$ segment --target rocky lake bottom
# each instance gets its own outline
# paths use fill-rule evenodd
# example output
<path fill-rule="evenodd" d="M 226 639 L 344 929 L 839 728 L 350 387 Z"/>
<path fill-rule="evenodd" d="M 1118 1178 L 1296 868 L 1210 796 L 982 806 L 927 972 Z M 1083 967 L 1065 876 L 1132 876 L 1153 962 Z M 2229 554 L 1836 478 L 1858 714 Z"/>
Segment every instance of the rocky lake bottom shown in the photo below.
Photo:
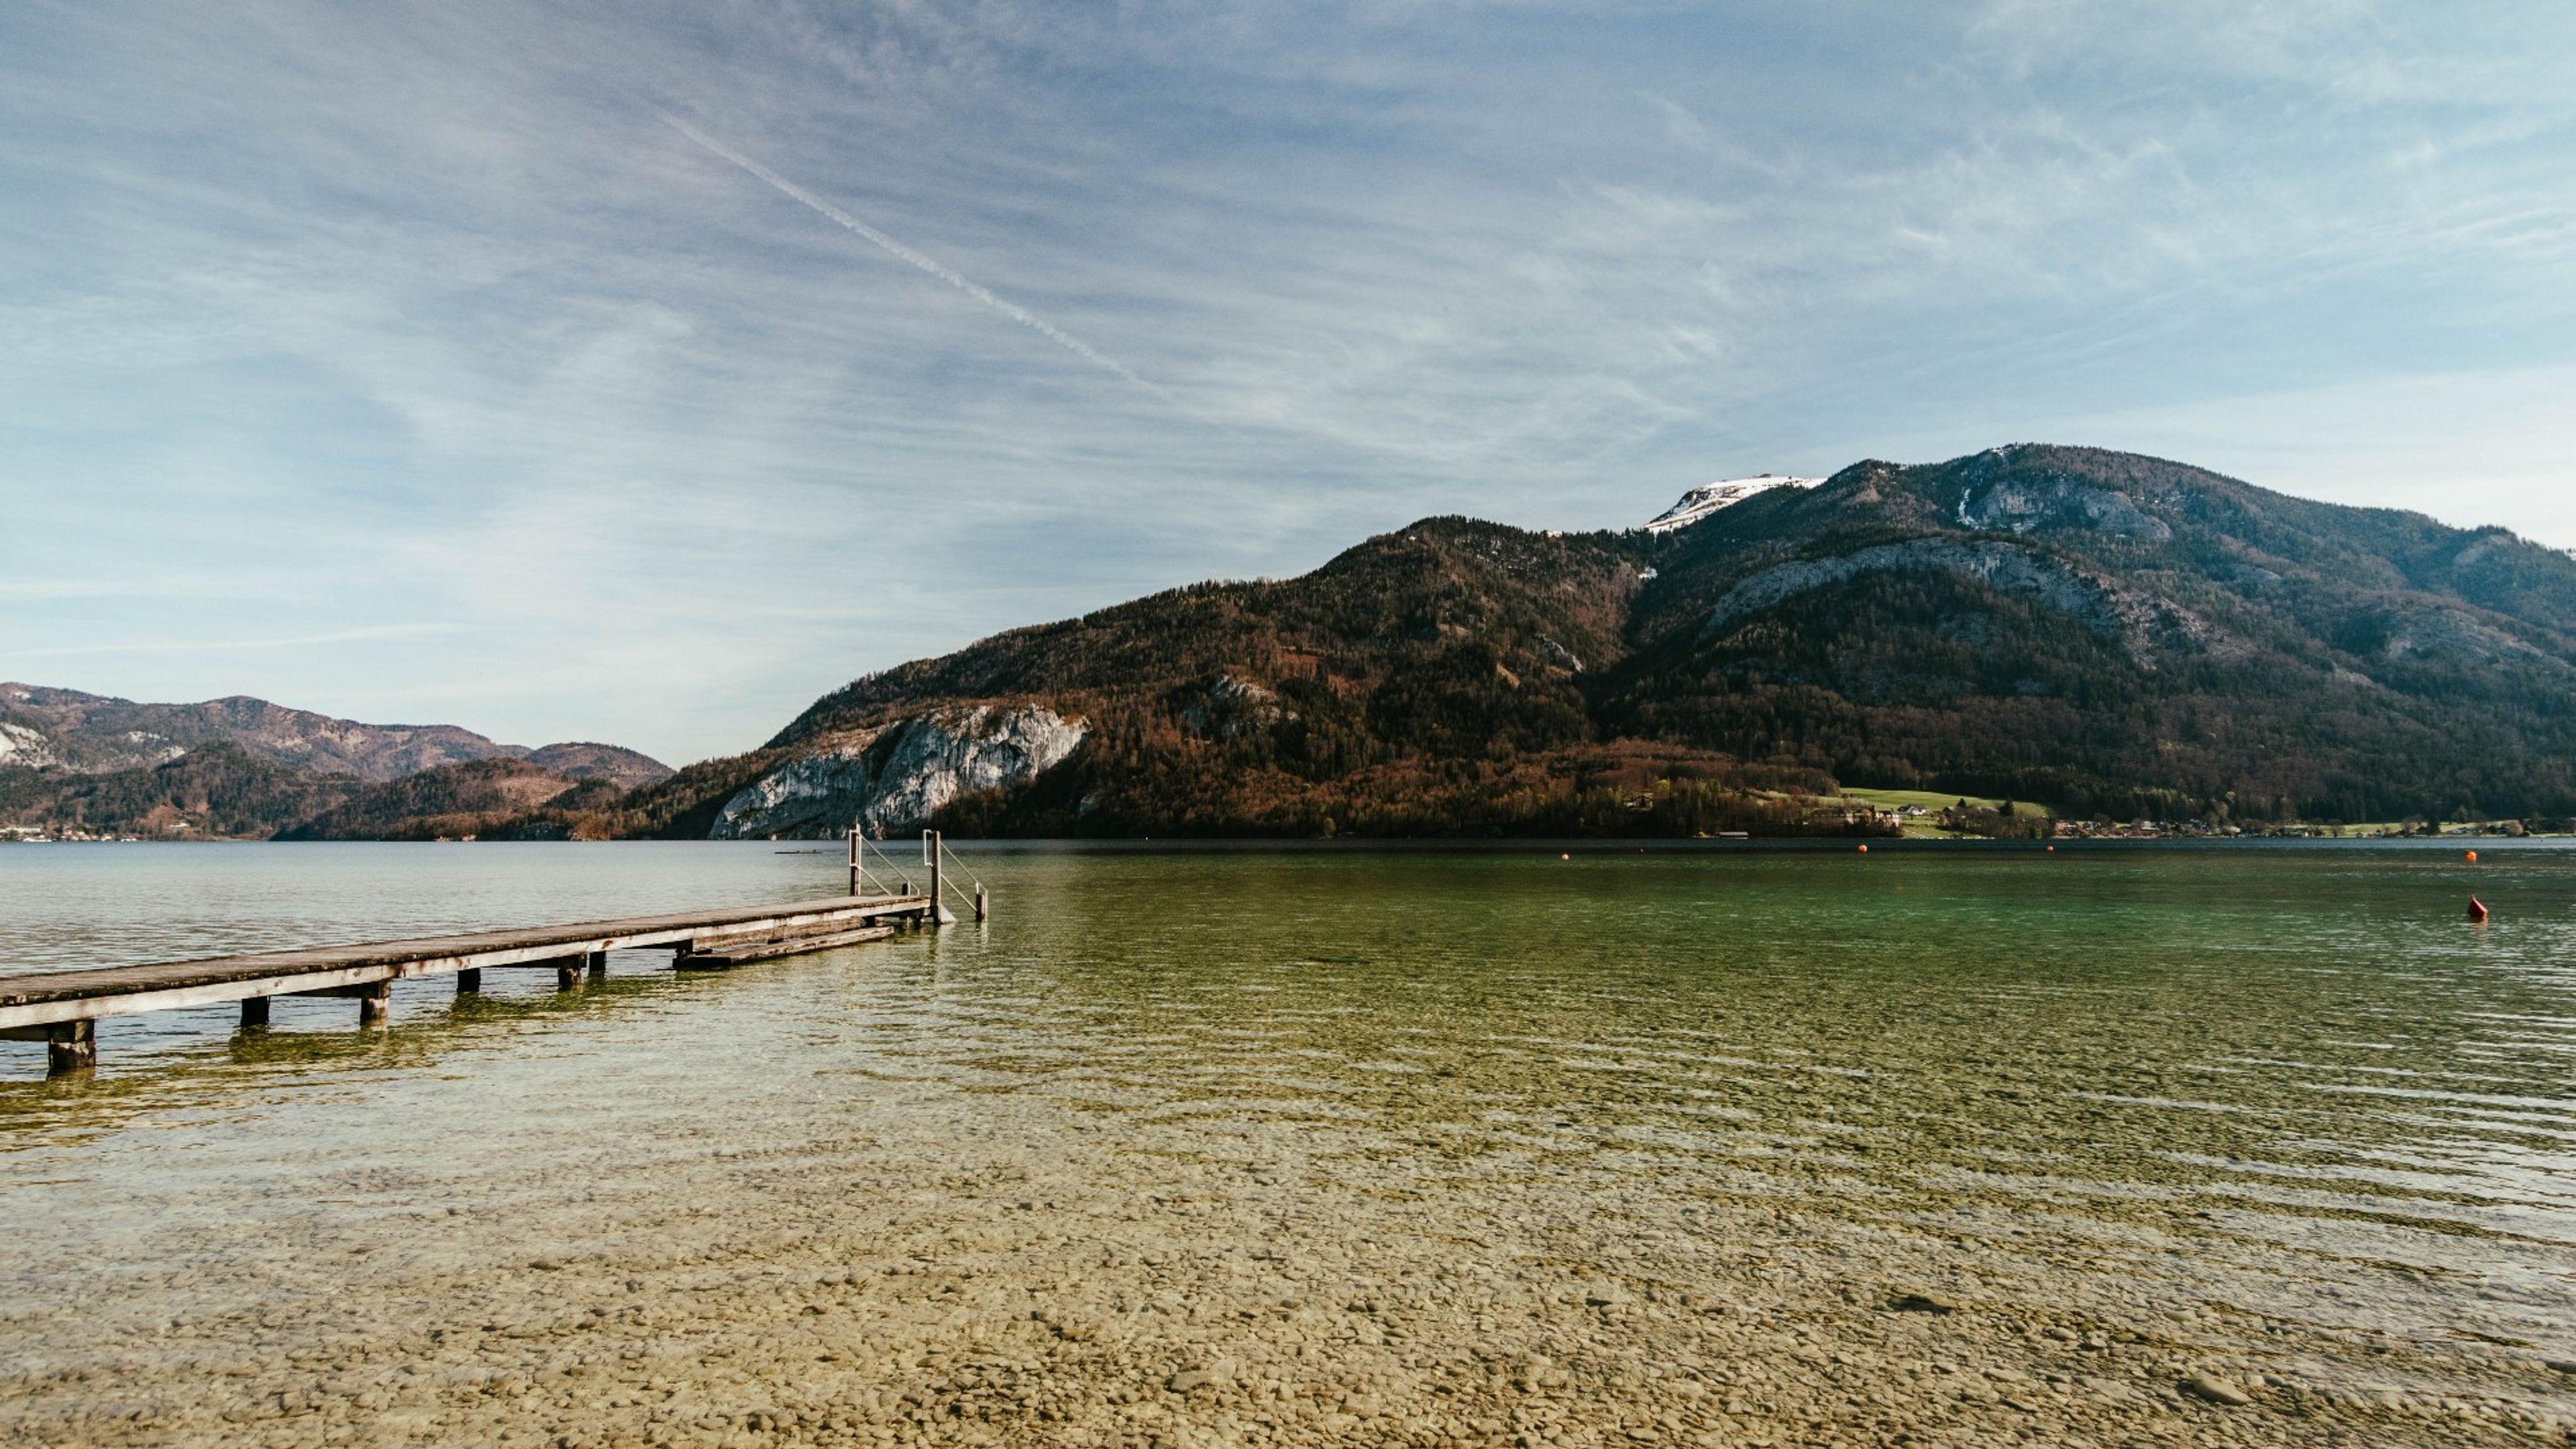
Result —
<path fill-rule="evenodd" d="M 402 987 L 389 1031 L 355 1032 L 347 1002 L 286 1002 L 271 1033 L 236 1036 L 224 1011 L 109 1024 L 96 1077 L 45 1084 L 27 1047 L 0 1056 L 0 1435 L 23 1444 L 2242 1444 L 2576 1443 L 2576 893 L 2576 854 L 2365 852 L 1720 857 L 1601 851 L 1477 856 L 969 854 L 998 902 L 994 922 L 686 979 L 639 952 L 576 992 L 513 984 L 461 1004 L 433 982 Z M 0 945 L 20 970 L 815 893 L 834 861 L 731 846 L 35 848 L 0 855 Z M 2472 885 L 2498 910 L 2484 929 L 2455 918 Z"/>

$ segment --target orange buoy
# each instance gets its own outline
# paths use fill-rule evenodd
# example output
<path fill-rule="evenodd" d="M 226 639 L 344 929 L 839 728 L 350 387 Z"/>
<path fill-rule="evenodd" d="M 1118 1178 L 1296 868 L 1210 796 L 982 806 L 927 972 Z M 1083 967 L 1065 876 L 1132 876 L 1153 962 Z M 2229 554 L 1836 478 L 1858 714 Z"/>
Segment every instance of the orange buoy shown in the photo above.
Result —
<path fill-rule="evenodd" d="M 1560 860 L 1570 860 L 1570 853 L 1561 853 Z"/>
<path fill-rule="evenodd" d="M 2490 916 L 2489 908 L 2473 893 L 2468 908 L 2468 919 L 2473 922 L 2485 922 Z"/>
<path fill-rule="evenodd" d="M 1868 853 L 1869 848 L 1865 843 L 1858 846 L 1859 853 Z"/>
<path fill-rule="evenodd" d="M 2055 853 L 2056 849 L 2054 845 L 2046 846 L 2046 853 Z"/>
<path fill-rule="evenodd" d="M 2478 852 L 2472 849 L 2466 852 L 2465 858 L 2468 863 L 2475 863 L 2478 859 Z"/>

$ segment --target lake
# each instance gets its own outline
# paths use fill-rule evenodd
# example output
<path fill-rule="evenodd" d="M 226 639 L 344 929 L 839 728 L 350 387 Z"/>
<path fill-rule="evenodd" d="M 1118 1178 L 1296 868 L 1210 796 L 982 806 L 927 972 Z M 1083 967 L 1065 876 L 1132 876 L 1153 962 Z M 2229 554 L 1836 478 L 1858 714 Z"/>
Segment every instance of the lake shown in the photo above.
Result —
<path fill-rule="evenodd" d="M 609 980 L 559 994 L 541 972 L 498 977 L 461 1003 L 443 978 L 397 986 L 390 1030 L 360 1033 L 348 1000 L 281 1000 L 272 1032 L 237 1035 L 231 1007 L 106 1022 L 96 1075 L 43 1082 L 41 1046 L 0 1042 L 0 1435 L 24 1443 L 1851 1443 L 2568 1443 L 2576 1410 L 2576 851 L 2482 846 L 2475 866 L 2450 849 L 1701 852 L 1619 849 L 1372 853 L 960 850 L 996 901 L 991 922 L 686 978 L 659 952 L 618 953 Z M 762 844 L 0 846 L 0 971 L 36 970 L 805 897 L 839 889 L 839 858 Z"/>

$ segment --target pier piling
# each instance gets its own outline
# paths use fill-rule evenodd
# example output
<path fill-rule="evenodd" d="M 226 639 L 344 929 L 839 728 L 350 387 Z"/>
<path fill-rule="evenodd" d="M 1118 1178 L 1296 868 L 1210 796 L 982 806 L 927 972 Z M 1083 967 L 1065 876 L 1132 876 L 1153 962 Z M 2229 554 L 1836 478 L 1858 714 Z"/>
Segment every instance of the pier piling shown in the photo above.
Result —
<path fill-rule="evenodd" d="M 847 896 L 339 946 L 320 946 L 208 959 L 78 969 L 0 977 L 0 1039 L 46 1043 L 49 1075 L 91 1068 L 96 1063 L 95 1018 L 236 1003 L 243 1028 L 267 1027 L 277 995 L 357 999 L 361 1027 L 385 1026 L 394 980 L 452 973 L 460 995 L 478 992 L 486 969 L 553 969 L 563 990 L 604 972 L 609 950 L 675 946 L 684 965 L 726 966 L 848 945 L 892 934 L 895 926 L 926 924 L 937 904 L 908 892 L 898 895 Z"/>
<path fill-rule="evenodd" d="M 943 910 L 942 901 L 942 838 L 939 831 L 924 831 L 925 856 L 930 875 L 928 895 L 929 903 L 924 925 L 936 928 L 941 922 Z"/>
<path fill-rule="evenodd" d="M 59 1075 L 92 1068 L 96 1065 L 95 1021 L 85 1020 L 64 1023 L 54 1029 L 48 1044 L 48 1075 Z"/>
<path fill-rule="evenodd" d="M 359 1005 L 358 1025 L 362 1028 L 384 1026 L 388 1019 L 392 977 L 387 977 L 357 983 L 291 992 L 295 995 L 357 999 Z"/>
<path fill-rule="evenodd" d="M 41 1040 L 47 1043 L 47 1076 L 58 1076 L 95 1067 L 95 1021 L 84 1018 L 72 1020 L 0 1030 L 0 1039 Z"/>
<path fill-rule="evenodd" d="M 0 1039 L 10 1040 L 43 1041 L 47 1043 L 48 1077 L 56 1076 L 93 1067 L 96 1059 L 94 1022 L 86 1018 L 0 1028 Z"/>

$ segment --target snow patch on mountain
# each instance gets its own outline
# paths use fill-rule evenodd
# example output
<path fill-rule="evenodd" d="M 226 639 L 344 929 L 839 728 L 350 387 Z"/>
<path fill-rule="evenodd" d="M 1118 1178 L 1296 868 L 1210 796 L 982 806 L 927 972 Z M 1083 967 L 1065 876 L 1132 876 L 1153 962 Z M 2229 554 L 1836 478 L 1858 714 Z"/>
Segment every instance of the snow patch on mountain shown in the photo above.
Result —
<path fill-rule="evenodd" d="M 1814 486 L 1824 480 L 1763 474 L 1752 478 L 1716 481 L 1691 489 L 1670 509 L 1643 525 L 1643 531 L 1653 534 L 1667 533 L 1683 528 L 1756 495 L 1780 488 L 1806 488 Z"/>

